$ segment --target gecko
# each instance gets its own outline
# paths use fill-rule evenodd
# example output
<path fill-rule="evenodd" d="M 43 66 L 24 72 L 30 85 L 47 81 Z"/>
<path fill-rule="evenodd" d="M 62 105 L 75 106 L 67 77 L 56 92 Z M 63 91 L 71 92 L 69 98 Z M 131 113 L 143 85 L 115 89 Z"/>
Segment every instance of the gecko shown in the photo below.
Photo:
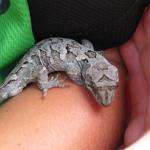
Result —
<path fill-rule="evenodd" d="M 82 86 L 86 88 L 91 92 L 98 104 L 102 104 L 103 106 L 107 106 L 111 104 L 117 87 L 119 82 L 118 69 L 107 60 L 101 53 L 101 51 L 95 51 L 92 42 L 84 38 L 80 43 L 75 40 L 67 38 L 57 37 L 52 37 L 46 39 L 39 42 L 31 48 L 29 50 L 23 57 L 16 66 L 9 74 L 6 78 L 4 82 L 0 87 L 0 102 L 2 102 L 9 98 L 21 93 L 24 88 L 30 83 L 36 82 L 38 86 L 42 91 L 42 92 L 45 97 L 49 89 L 57 87 L 64 87 L 65 85 L 63 80 L 59 78 L 60 74 L 54 75 L 50 79 L 48 75 L 57 72 L 65 72 L 69 78 L 77 84 Z"/>

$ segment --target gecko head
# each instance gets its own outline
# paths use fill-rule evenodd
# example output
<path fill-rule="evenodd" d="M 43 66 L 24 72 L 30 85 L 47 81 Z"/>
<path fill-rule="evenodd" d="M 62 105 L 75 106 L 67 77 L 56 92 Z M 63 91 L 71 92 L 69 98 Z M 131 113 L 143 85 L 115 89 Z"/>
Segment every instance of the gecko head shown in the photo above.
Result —
<path fill-rule="evenodd" d="M 99 62 L 100 63 L 96 63 L 95 66 L 90 67 L 90 69 L 86 71 L 86 86 L 92 93 L 96 99 L 96 100 L 98 103 L 103 105 L 106 106 L 110 105 L 112 103 L 113 97 L 115 93 L 115 90 L 118 84 L 119 79 L 118 76 L 118 71 L 116 67 L 110 64 L 103 63 Z"/>

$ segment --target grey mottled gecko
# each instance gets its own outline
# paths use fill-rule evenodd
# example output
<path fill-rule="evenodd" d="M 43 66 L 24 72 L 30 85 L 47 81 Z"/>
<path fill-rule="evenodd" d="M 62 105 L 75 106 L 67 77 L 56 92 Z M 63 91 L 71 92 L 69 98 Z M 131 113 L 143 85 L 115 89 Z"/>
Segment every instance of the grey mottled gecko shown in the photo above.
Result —
<path fill-rule="evenodd" d="M 97 102 L 106 106 L 111 104 L 119 79 L 118 75 L 118 71 L 116 67 L 109 63 L 100 53 L 101 52 L 94 51 L 94 48 L 91 42 L 87 40 L 82 40 L 82 45 L 76 41 L 71 39 L 63 38 L 52 38 L 46 39 L 38 43 L 32 48 L 28 51 L 18 64 L 7 77 L 4 83 L 0 88 L 0 102 L 2 102 L 8 98 L 16 95 L 20 93 L 26 87 L 28 83 L 34 82 L 38 82 L 38 87 L 43 91 L 44 97 L 47 93 L 48 89 L 55 87 L 64 87 L 63 81 L 59 79 L 59 75 L 53 76 L 49 79 L 48 74 L 59 71 L 65 72 L 71 80 L 72 80 L 76 83 L 85 87 L 90 90 L 95 97 Z"/>

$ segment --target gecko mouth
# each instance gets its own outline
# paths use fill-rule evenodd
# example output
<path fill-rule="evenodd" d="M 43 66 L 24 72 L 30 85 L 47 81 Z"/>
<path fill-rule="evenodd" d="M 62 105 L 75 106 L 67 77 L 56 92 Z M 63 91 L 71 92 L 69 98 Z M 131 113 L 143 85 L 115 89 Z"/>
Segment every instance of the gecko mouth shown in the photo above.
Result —
<path fill-rule="evenodd" d="M 102 105 L 107 106 L 111 104 L 113 100 L 115 94 L 116 86 L 110 86 L 106 87 L 102 88 L 104 89 L 100 88 L 99 87 L 97 94 L 96 93 L 97 100 L 101 100 L 100 101 L 100 103 L 99 101 L 97 102 L 102 104 Z"/>

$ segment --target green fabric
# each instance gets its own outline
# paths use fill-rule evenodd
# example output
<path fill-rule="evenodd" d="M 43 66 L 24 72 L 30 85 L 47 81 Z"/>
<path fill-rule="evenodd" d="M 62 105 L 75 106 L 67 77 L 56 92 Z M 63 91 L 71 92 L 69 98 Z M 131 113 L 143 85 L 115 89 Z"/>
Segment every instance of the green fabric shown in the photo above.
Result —
<path fill-rule="evenodd" d="M 4 14 L 0 15 L 0 83 L 5 77 L 6 71 L 2 71 L 8 69 L 9 71 L 9 68 L 11 65 L 13 63 L 29 49 L 34 43 L 34 37 L 32 31 L 31 21 L 29 9 L 27 0 L 11 0 L 10 2 L 10 6 L 9 8 Z"/>

